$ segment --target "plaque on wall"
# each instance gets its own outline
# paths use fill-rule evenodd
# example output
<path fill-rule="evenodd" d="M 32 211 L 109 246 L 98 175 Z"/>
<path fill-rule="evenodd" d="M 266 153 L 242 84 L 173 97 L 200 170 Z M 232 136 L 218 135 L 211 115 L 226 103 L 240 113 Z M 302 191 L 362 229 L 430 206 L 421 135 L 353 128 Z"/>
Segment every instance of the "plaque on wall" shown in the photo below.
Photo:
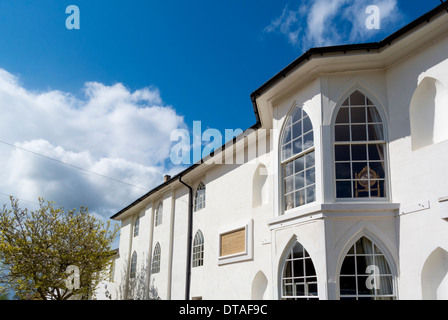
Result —
<path fill-rule="evenodd" d="M 239 253 L 244 253 L 246 250 L 246 230 L 247 229 L 243 228 L 221 235 L 220 248 L 220 256 L 226 256 Z"/>

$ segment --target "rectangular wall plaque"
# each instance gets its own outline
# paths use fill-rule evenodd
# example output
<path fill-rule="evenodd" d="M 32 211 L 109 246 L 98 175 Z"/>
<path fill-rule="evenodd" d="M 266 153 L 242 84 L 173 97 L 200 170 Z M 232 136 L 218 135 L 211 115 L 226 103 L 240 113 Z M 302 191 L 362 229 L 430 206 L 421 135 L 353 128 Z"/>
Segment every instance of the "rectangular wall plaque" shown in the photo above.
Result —
<path fill-rule="evenodd" d="M 246 252 L 246 230 L 247 229 L 243 228 L 221 235 L 221 239 L 220 256 L 225 256 L 240 253 Z"/>

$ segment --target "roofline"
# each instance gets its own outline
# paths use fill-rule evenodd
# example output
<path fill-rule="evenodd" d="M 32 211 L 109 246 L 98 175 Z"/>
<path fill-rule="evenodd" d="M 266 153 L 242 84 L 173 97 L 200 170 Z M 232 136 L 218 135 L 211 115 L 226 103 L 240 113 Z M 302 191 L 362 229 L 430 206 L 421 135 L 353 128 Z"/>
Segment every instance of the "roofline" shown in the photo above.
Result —
<path fill-rule="evenodd" d="M 428 12 L 379 42 L 343 45 L 311 48 L 279 72 L 250 95 L 256 119 L 256 123 L 252 126 L 236 137 L 234 137 L 232 142 L 235 142 L 239 137 L 244 135 L 249 130 L 256 130 L 261 127 L 261 122 L 257 103 L 256 99 L 265 91 L 287 75 L 290 72 L 303 62 L 309 60 L 316 55 L 322 55 L 325 53 L 337 53 L 341 52 L 345 54 L 350 51 L 357 51 L 364 50 L 369 51 L 383 48 L 426 21 L 427 23 L 432 18 L 440 13 L 444 10 L 448 11 L 448 2 L 444 2 L 432 10 Z M 204 163 L 204 159 L 201 160 L 182 171 L 165 182 L 159 185 L 142 196 L 109 218 L 114 219 L 138 204 L 142 202 L 156 192 L 178 180 Z M 223 151 L 230 142 L 230 141 L 221 146 Z"/>
<path fill-rule="evenodd" d="M 194 164 L 172 177 L 162 184 L 161 184 L 149 191 L 145 194 L 112 216 L 111 215 L 110 219 L 114 219 L 128 210 L 145 200 L 153 194 L 167 186 L 177 181 L 181 178 L 201 165 L 206 161 L 202 158 L 201 160 Z M 232 139 L 232 140 L 227 142 L 220 147 L 220 150 L 224 151 L 229 145 L 233 145 L 238 139 L 242 137 L 250 130 L 256 130 L 261 127 L 260 123 L 257 119 L 257 122 L 249 128 L 244 131 L 240 134 Z M 208 156 L 213 156 L 214 152 L 212 151 Z"/>
<path fill-rule="evenodd" d="M 310 60 L 313 56 L 320 55 L 327 53 L 341 53 L 345 54 L 351 51 L 372 51 L 381 49 L 389 45 L 394 41 L 425 22 L 429 22 L 431 18 L 439 14 L 444 10 L 448 11 L 448 2 L 443 2 L 438 6 L 400 29 L 389 36 L 378 42 L 342 45 L 322 47 L 315 47 L 308 50 L 266 82 L 252 93 L 250 96 L 253 103 L 256 115 L 258 116 L 258 108 L 256 102 L 256 98 L 262 94 L 276 83 L 282 79 L 295 68 L 303 62 Z"/>

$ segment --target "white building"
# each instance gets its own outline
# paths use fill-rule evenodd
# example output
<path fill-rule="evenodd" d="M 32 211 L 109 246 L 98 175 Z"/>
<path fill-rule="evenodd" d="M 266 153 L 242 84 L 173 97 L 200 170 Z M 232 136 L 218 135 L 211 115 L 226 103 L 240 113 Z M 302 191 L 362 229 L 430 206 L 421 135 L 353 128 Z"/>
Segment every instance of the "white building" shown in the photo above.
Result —
<path fill-rule="evenodd" d="M 448 299 L 448 15 L 446 2 L 380 42 L 311 49 L 281 71 L 251 95 L 257 123 L 216 153 L 166 181 L 111 217 L 122 224 L 119 251 L 114 274 L 114 299 L 277 299 L 298 298 L 341 299 L 345 298 Z M 221 164 L 215 162 L 223 156 L 227 159 Z"/>

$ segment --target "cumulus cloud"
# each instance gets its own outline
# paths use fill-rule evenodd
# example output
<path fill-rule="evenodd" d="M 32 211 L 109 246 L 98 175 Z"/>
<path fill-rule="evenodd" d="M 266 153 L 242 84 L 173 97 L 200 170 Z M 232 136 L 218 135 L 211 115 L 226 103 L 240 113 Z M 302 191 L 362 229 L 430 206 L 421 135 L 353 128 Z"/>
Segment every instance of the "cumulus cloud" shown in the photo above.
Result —
<path fill-rule="evenodd" d="M 88 206 L 90 211 L 107 218 L 161 182 L 163 174 L 173 170 L 166 161 L 169 156 L 171 147 L 170 135 L 173 130 L 186 127 L 183 117 L 179 116 L 173 108 L 164 104 L 159 91 L 152 87 L 131 91 L 122 84 L 107 85 L 96 82 L 86 83 L 81 98 L 62 91 L 31 92 L 21 85 L 18 78 L 5 70 L 0 69 L 0 109 L 2 113 L 0 120 L 0 141 L 15 145 L 15 147 L 0 142 L 0 162 L 3 168 L 0 172 L 0 193 L 10 194 L 20 198 L 37 201 L 37 197 L 43 197 L 47 200 L 52 200 L 68 209 L 78 208 L 82 205 Z"/>
<path fill-rule="evenodd" d="M 281 15 L 273 20 L 263 31 L 269 33 L 281 34 L 286 37 L 290 44 L 305 51 L 312 47 L 318 47 L 368 41 L 373 38 L 395 31 L 390 29 L 401 20 L 401 16 L 398 10 L 397 0 L 378 0 L 374 1 L 356 0 L 305 0 L 300 2 L 299 6 L 295 8 L 285 7 Z M 365 9 L 370 5 L 375 5 L 379 7 L 381 25 L 380 29 L 367 29 L 365 23 L 368 16 Z"/>

